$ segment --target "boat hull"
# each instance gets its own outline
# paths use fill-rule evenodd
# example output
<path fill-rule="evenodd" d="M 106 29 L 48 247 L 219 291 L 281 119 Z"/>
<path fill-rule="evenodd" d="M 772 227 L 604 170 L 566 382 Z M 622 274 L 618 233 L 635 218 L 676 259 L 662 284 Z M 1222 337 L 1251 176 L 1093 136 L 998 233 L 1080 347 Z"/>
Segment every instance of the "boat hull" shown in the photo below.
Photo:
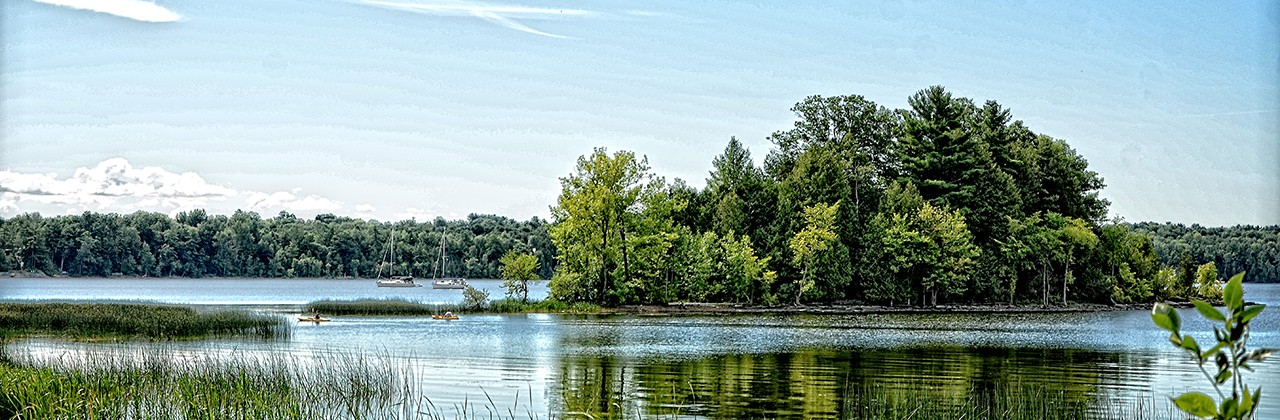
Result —
<path fill-rule="evenodd" d="M 422 285 L 410 282 L 394 281 L 378 281 L 377 284 L 378 287 L 422 287 Z"/>
<path fill-rule="evenodd" d="M 432 283 L 433 289 L 464 289 L 468 287 L 468 283 L 463 279 L 448 279 L 444 280 L 437 280 Z"/>
<path fill-rule="evenodd" d="M 456 315 L 433 315 L 432 318 L 438 320 L 456 320 L 460 318 Z"/>
<path fill-rule="evenodd" d="M 331 320 L 326 318 L 303 317 L 298 317 L 299 322 L 314 322 L 318 323 L 323 322 L 328 322 Z"/>

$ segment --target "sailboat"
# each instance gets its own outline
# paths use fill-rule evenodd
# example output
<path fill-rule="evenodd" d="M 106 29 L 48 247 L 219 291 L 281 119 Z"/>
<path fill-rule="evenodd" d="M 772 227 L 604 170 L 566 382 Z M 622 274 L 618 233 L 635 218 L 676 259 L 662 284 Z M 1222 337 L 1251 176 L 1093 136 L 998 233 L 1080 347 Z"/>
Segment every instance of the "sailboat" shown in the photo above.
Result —
<path fill-rule="evenodd" d="M 445 231 L 442 229 L 440 244 L 440 257 L 437 266 L 439 277 L 432 284 L 433 289 L 464 289 L 468 287 L 466 280 L 462 278 L 442 278 L 446 275 L 445 242 Z"/>
<path fill-rule="evenodd" d="M 389 248 L 388 252 L 390 265 L 388 279 L 381 279 L 381 267 L 379 267 L 378 276 L 376 283 L 378 287 L 422 287 L 422 285 L 414 283 L 413 276 L 394 276 L 395 262 L 394 258 L 395 256 L 394 248 L 395 242 L 395 231 L 393 228 L 389 242 Z"/>

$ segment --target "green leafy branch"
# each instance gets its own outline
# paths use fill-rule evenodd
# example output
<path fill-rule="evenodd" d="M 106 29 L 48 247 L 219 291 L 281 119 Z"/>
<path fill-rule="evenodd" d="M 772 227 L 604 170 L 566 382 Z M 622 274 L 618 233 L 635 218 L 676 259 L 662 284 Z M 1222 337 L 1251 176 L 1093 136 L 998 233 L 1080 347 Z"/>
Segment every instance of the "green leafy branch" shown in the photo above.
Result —
<path fill-rule="evenodd" d="M 1217 404 L 1211 396 L 1198 392 L 1190 392 L 1173 399 L 1178 409 L 1198 417 L 1221 419 L 1251 419 L 1256 411 L 1261 396 L 1261 386 L 1251 392 L 1240 371 L 1253 371 L 1250 363 L 1263 362 L 1274 350 L 1270 349 L 1248 350 L 1249 322 L 1265 309 L 1265 305 L 1246 305 L 1243 296 L 1242 280 L 1244 273 L 1240 273 L 1230 279 L 1223 291 L 1225 314 L 1207 302 L 1193 299 L 1194 305 L 1199 313 L 1207 319 L 1222 324 L 1213 326 L 1217 343 L 1205 351 L 1192 336 L 1185 336 L 1180 333 L 1181 318 L 1175 309 L 1164 303 L 1155 303 L 1151 314 L 1154 324 L 1171 333 L 1170 338 L 1171 343 L 1187 352 L 1197 363 L 1201 371 L 1213 385 L 1221 401 Z M 1230 381 L 1230 398 L 1223 392 Z M 1217 372 L 1212 374 L 1208 367 L 1210 362 Z"/>

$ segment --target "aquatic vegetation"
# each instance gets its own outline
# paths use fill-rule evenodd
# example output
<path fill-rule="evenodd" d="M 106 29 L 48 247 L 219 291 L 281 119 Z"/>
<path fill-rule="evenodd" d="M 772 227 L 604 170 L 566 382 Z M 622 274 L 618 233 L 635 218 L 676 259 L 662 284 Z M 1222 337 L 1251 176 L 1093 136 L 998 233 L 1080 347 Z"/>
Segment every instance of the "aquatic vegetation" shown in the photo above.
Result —
<path fill-rule="evenodd" d="M 53 302 L 49 303 L 0 303 L 0 335 L 51 335 L 78 338 L 90 338 L 118 336 L 163 339 L 174 339 L 224 335 L 246 335 L 267 338 L 287 337 L 291 331 L 288 322 L 280 316 L 251 313 L 246 311 L 216 310 L 200 310 L 189 306 L 158 304 L 128 303 L 74 303 Z"/>
<path fill-rule="evenodd" d="M 304 307 L 306 312 L 317 312 L 328 315 L 389 316 L 424 316 L 442 312 L 448 310 L 445 305 L 436 305 L 419 303 L 401 299 L 390 298 L 386 299 L 334 300 L 322 300 L 309 303 Z"/>
<path fill-rule="evenodd" d="M 304 306 L 307 312 L 318 311 L 322 314 L 368 316 L 423 316 L 447 312 L 462 313 L 524 313 L 597 312 L 601 309 L 593 304 L 583 302 L 569 303 L 553 300 L 522 302 L 518 299 L 503 299 L 488 302 L 487 307 L 477 309 L 466 304 L 427 304 L 392 298 L 394 299 L 328 300 L 315 301 Z"/>
<path fill-rule="evenodd" d="M 272 419 L 392 418 L 413 419 L 483 418 L 541 418 L 518 403 L 500 410 L 492 400 L 485 405 L 467 403 L 449 408 L 438 408 L 409 381 L 415 373 L 404 364 L 384 356 L 321 352 L 302 356 L 278 353 L 232 360 L 212 356 L 151 349 L 130 351 L 91 353 L 42 361 L 0 350 L 0 384 L 4 384 L 0 399 L 0 418 L 48 418 L 221 419 L 225 418 Z"/>

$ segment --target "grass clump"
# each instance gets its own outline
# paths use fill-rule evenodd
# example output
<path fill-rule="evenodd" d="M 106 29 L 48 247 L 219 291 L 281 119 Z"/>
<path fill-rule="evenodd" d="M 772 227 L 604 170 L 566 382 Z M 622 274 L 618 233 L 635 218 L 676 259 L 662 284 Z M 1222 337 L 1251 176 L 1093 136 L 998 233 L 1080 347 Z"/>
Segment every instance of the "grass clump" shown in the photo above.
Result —
<path fill-rule="evenodd" d="M 412 302 L 405 299 L 387 299 L 339 300 L 322 300 L 312 302 L 306 305 L 306 312 L 336 315 L 376 316 L 423 316 L 442 312 L 448 309 L 440 309 L 444 305 L 434 305 Z"/>
<path fill-rule="evenodd" d="M 567 303 L 562 301 L 554 300 L 546 300 L 523 302 L 518 299 L 508 298 L 490 302 L 486 312 L 495 313 L 562 313 L 566 312 L 575 313 L 591 313 L 598 312 L 602 309 L 597 305 L 586 302 Z"/>
<path fill-rule="evenodd" d="M 291 331 L 287 321 L 279 316 L 257 314 L 244 311 L 202 311 L 191 307 L 175 305 L 130 303 L 0 303 L 0 335 L 47 335 L 80 338 L 112 337 L 117 336 L 173 339 L 228 335 L 245 335 L 273 338 L 287 337 Z"/>
<path fill-rule="evenodd" d="M 461 303 L 451 304 L 424 304 L 396 298 L 388 299 L 340 300 L 322 300 L 309 303 L 305 308 L 306 312 L 319 312 L 323 314 L 355 316 L 424 316 L 448 312 L 459 313 L 560 313 L 564 312 L 581 313 L 600 312 L 600 307 L 591 303 L 580 302 L 572 304 L 553 300 L 531 301 L 526 303 L 516 299 L 505 299 L 489 301 L 477 309 Z"/>

